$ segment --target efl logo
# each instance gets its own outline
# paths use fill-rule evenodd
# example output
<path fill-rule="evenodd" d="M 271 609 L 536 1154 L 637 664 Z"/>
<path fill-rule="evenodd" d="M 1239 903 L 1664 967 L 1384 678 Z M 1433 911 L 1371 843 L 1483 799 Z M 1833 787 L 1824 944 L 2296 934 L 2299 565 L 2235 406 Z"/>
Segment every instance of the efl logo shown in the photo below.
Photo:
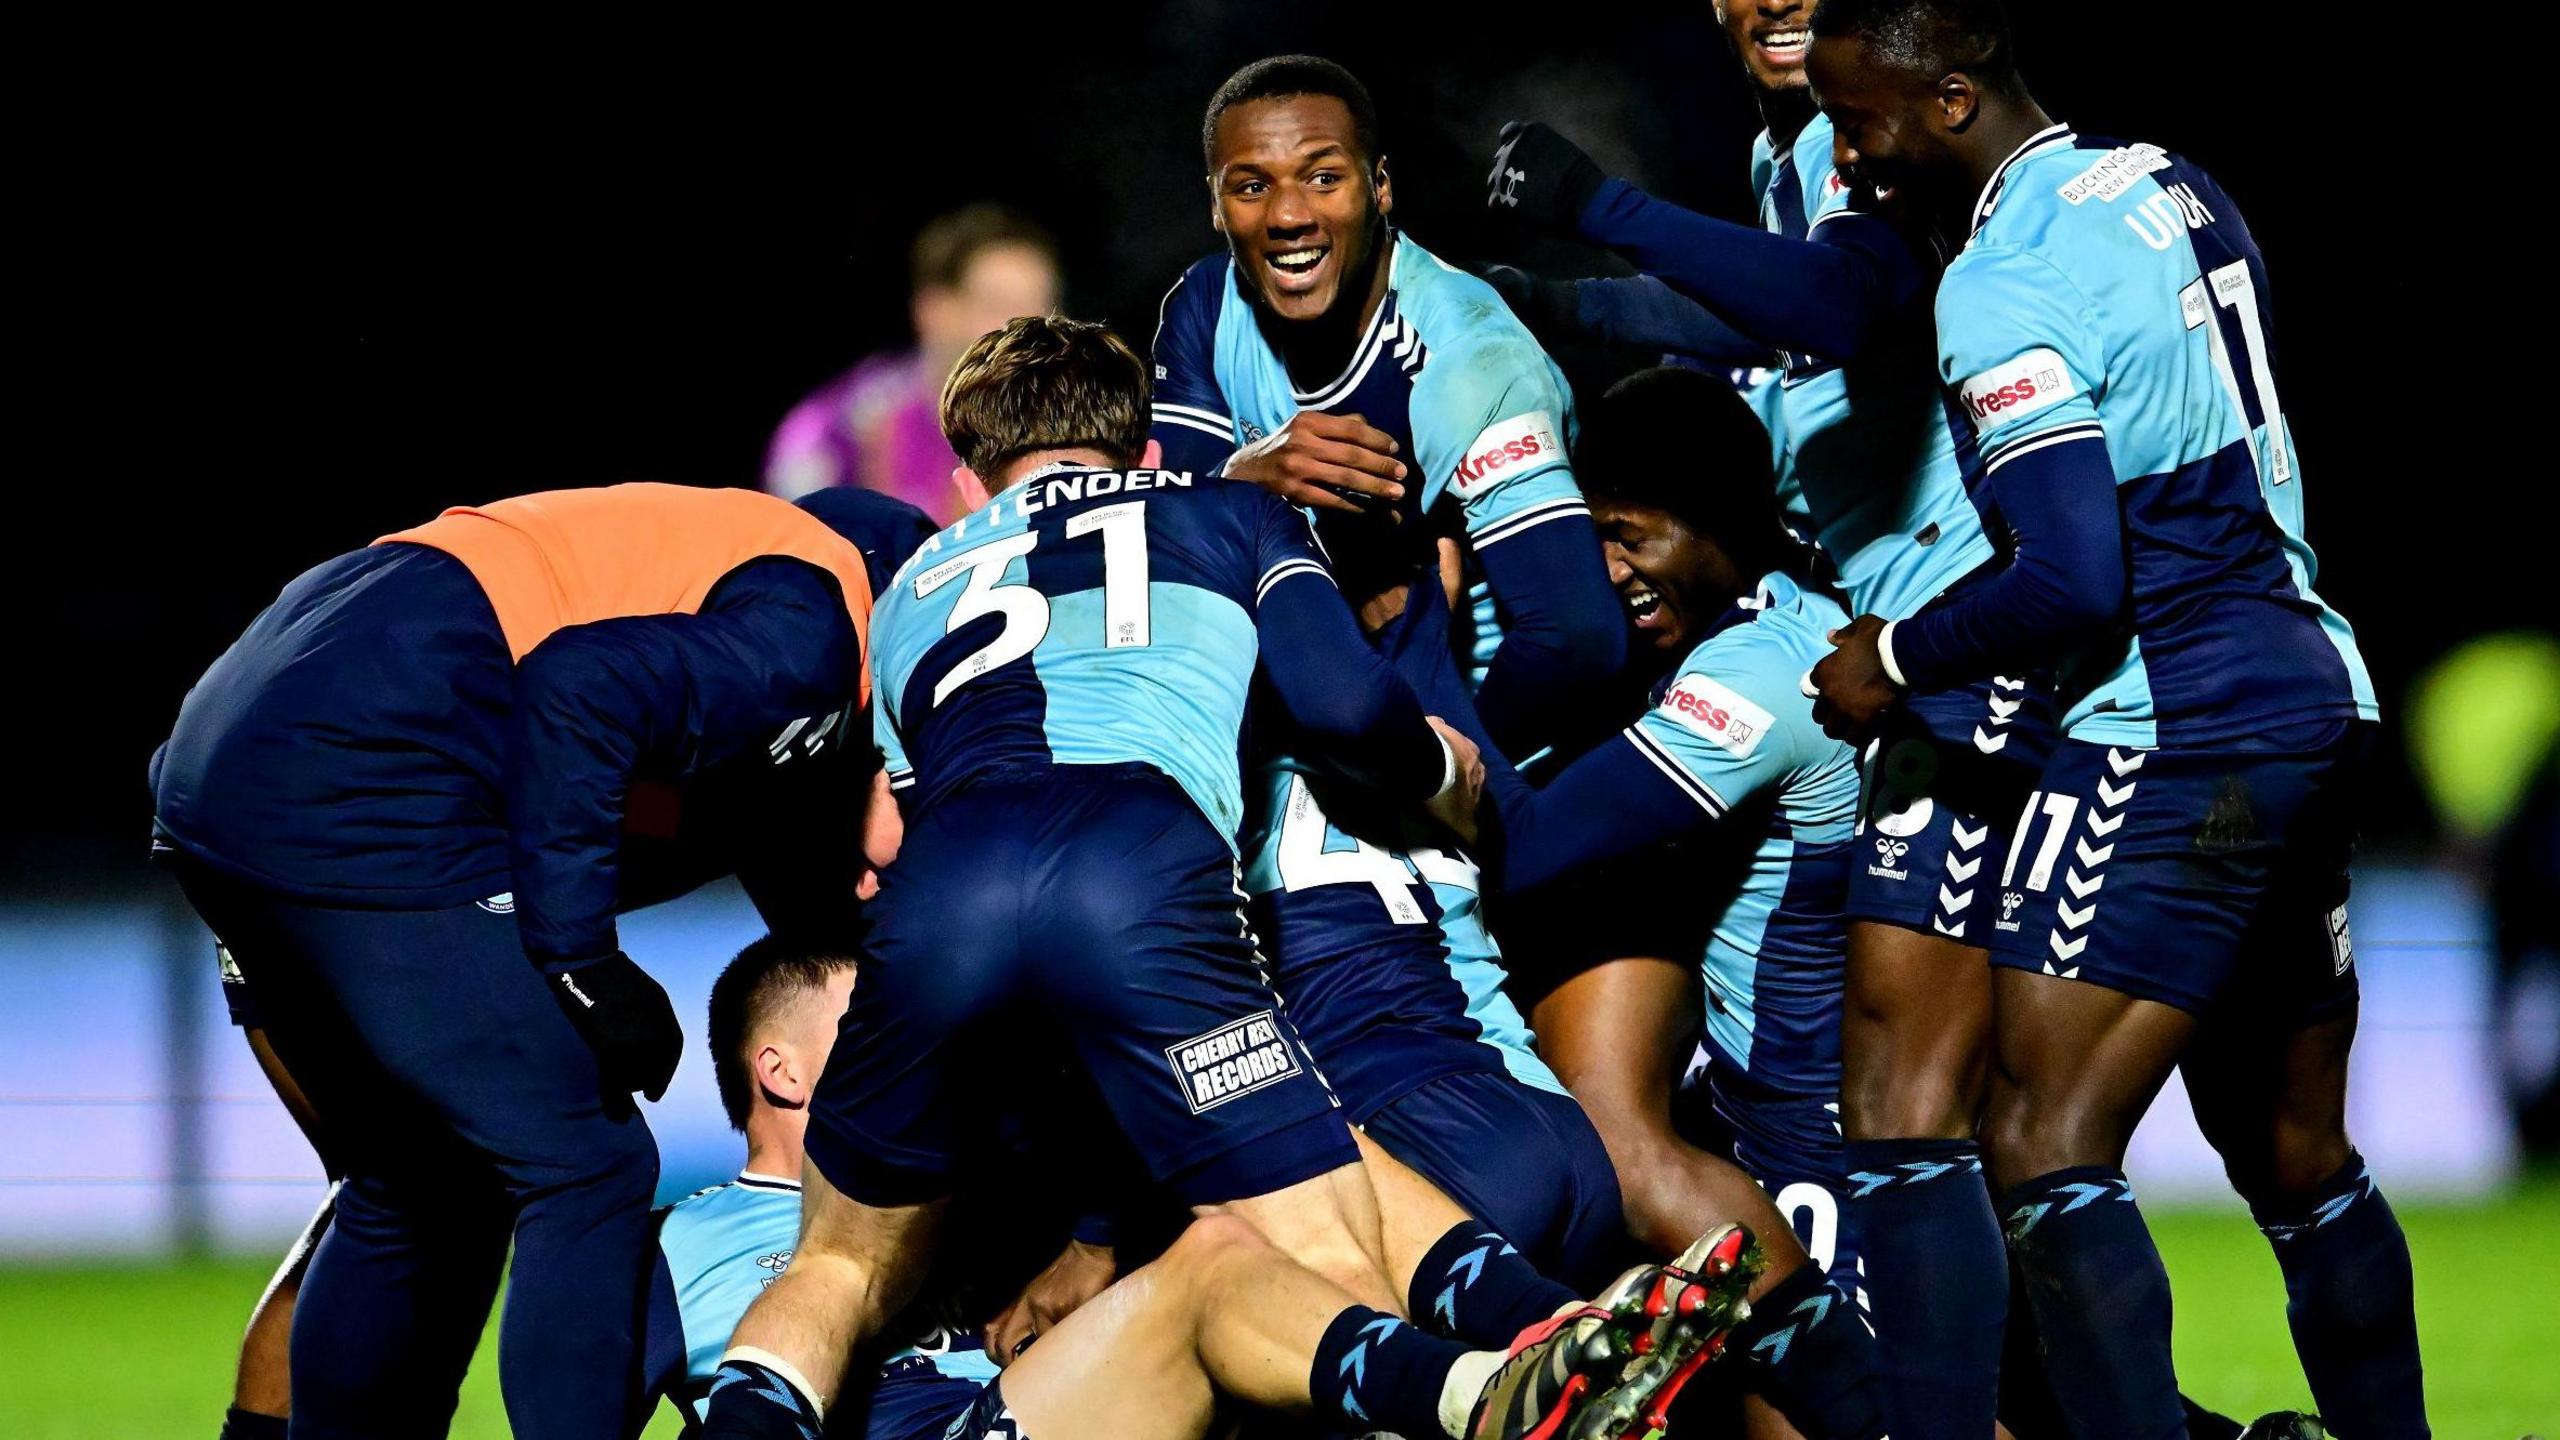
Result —
<path fill-rule="evenodd" d="M 1497 422 L 1483 429 L 1456 464 L 1451 487 L 1463 498 L 1503 477 L 1564 458 L 1552 415 L 1544 411 L 1536 411 Z"/>
<path fill-rule="evenodd" d="M 1265 1010 L 1164 1050 L 1194 1114 L 1301 1073 L 1294 1047 L 1278 1029 L 1271 1013 Z"/>
<path fill-rule="evenodd" d="M 1683 675 L 1662 700 L 1659 710 L 1684 727 L 1716 743 L 1741 759 L 1752 754 L 1774 720 L 1771 713 L 1714 679 L 1700 674 Z"/>
<path fill-rule="evenodd" d="M 1976 375 L 1963 383 L 1959 397 L 1978 432 L 2054 405 L 2077 392 L 2063 359 L 2051 349 L 2040 348 L 2028 351 L 2006 364 Z"/>

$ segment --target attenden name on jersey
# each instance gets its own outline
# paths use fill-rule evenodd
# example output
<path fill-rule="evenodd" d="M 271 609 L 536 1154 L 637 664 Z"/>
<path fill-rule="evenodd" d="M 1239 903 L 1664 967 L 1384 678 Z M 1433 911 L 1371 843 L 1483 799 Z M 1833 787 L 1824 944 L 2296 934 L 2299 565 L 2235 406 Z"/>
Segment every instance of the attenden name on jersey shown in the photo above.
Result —
<path fill-rule="evenodd" d="M 1195 1114 L 1299 1073 L 1299 1066 L 1292 1044 L 1278 1029 L 1270 1011 L 1262 1011 L 1168 1048 L 1165 1052 L 1184 1091 L 1186 1102 Z"/>

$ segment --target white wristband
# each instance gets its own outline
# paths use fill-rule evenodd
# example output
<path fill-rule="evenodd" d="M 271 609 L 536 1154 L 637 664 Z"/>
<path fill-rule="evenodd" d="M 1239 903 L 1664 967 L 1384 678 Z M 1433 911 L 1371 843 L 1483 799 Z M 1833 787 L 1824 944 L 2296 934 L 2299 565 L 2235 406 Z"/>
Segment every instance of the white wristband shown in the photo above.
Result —
<path fill-rule="evenodd" d="M 812 1417 L 823 1420 L 824 1402 L 815 1388 L 798 1368 L 774 1353 L 753 1346 L 733 1346 L 721 1356 L 720 1363 L 725 1364 L 733 1360 L 744 1361 L 764 1367 L 788 1383 L 811 1408 Z"/>
<path fill-rule="evenodd" d="M 1433 733 L 1443 752 L 1444 760 L 1443 779 L 1431 799 L 1437 800 L 1449 794 L 1459 779 L 1459 768 L 1454 749 L 1435 726 Z"/>
<path fill-rule="evenodd" d="M 1900 622 L 1895 620 L 1886 624 L 1878 635 L 1878 653 L 1883 668 L 1887 676 L 1897 687 L 1908 689 L 1909 685 L 1896 661 L 1892 641 L 1895 628 Z"/>

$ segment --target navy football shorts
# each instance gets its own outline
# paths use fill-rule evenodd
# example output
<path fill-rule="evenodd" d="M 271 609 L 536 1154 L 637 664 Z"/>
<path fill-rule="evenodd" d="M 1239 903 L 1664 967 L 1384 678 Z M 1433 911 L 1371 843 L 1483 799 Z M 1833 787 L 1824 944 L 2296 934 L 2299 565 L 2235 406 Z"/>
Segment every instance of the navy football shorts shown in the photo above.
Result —
<path fill-rule="evenodd" d="M 1892 712 L 1863 757 L 1860 823 L 1853 850 L 1846 916 L 1986 946 L 1986 900 L 2016 817 L 2056 741 L 2051 696 L 2041 677 L 1992 677 L 1940 692 L 1912 696 Z"/>
<path fill-rule="evenodd" d="M 2346 911 L 2362 756 L 2374 725 L 2330 723 L 2298 728 L 2286 749 L 2240 753 L 2128 748 L 2066 740 L 2057 748 L 2008 853 L 1989 905 L 1995 964 L 2101 985 L 2199 1015 L 2228 1001 L 2288 1022 L 2309 1023 L 2349 1011 L 2358 997 Z"/>
<path fill-rule="evenodd" d="M 894 1364 L 873 1384 L 839 1397 L 828 1413 L 827 1434 L 856 1436 L 861 1440 L 942 1440 L 947 1434 L 965 1433 L 975 1440 L 983 1431 L 962 1431 L 959 1427 L 994 1386 L 939 1373 L 928 1361 Z"/>
<path fill-rule="evenodd" d="M 1364 1131 L 1384 1150 L 1430 1181 L 1471 1215 L 1498 1232 L 1545 1274 L 1581 1291 L 1607 1281 L 1630 1249 L 1614 1167 L 1594 1126 L 1575 1099 L 1523 1083 L 1498 1067 L 1440 1076 L 1393 1099 L 1366 1122 Z"/>
<path fill-rule="evenodd" d="M 1761 1085 L 1723 1062 L 1713 1060 L 1702 1047 L 1674 1102 L 1675 1124 L 1685 1138 L 1714 1153 L 1729 1155 L 1770 1197 L 1815 1262 L 1847 1293 L 1856 1298 L 1863 1261 L 1842 1203 L 1842 1137 L 1837 1096 L 1796 1094 Z"/>
<path fill-rule="evenodd" d="M 1262 1196 L 1357 1160 L 1352 1132 L 1263 976 L 1238 889 L 1234 851 L 1176 784 L 1148 766 L 1066 766 L 989 778 L 937 799 L 910 823 L 897 863 L 884 871 L 853 997 L 812 1103 L 807 1154 L 834 1186 L 874 1207 L 917 1203 L 948 1194 L 965 1145 L 1063 1053 L 1080 1062 L 1149 1172 L 1187 1205 Z"/>

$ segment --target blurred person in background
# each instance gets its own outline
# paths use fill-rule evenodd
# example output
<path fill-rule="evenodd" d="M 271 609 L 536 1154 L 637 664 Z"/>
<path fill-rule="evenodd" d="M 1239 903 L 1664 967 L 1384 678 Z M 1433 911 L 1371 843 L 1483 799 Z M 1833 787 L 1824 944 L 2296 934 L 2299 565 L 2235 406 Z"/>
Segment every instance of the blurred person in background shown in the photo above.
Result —
<path fill-rule="evenodd" d="M 924 509 L 938 526 L 950 524 L 964 512 L 949 477 L 959 463 L 941 434 L 936 410 L 942 382 L 963 351 L 977 338 L 1020 316 L 1053 313 L 1060 286 L 1058 258 L 1052 238 L 1029 219 L 996 204 L 977 204 L 940 217 L 925 225 L 912 247 L 914 348 L 870 356 L 803 399 L 782 421 L 769 445 L 763 483 L 765 490 L 791 500 L 833 486 L 859 486 L 891 495 Z"/>

